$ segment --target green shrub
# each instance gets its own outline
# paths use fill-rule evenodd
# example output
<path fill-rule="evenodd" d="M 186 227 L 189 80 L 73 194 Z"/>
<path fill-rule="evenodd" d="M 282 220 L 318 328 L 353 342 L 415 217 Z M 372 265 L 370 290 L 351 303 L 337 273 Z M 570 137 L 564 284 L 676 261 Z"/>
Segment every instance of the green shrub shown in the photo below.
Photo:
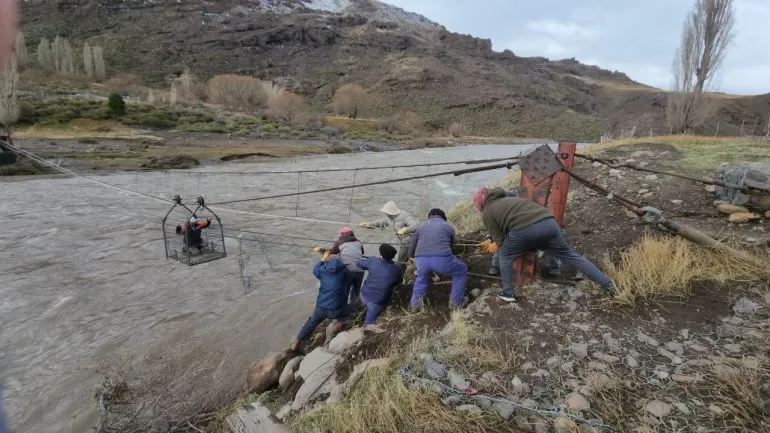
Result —
<path fill-rule="evenodd" d="M 153 128 L 171 128 L 176 126 L 176 122 L 164 115 L 166 113 L 160 112 L 153 113 L 146 113 L 140 114 L 134 117 L 134 123 L 138 125 L 145 126 Z"/>
<path fill-rule="evenodd" d="M 110 113 L 112 117 L 119 117 L 123 116 L 126 112 L 126 106 L 125 102 L 120 94 L 116 93 L 111 93 L 108 98 L 108 106 Z"/>
<path fill-rule="evenodd" d="M 233 136 L 238 137 L 245 137 L 249 135 L 249 131 L 247 129 L 243 128 L 240 129 L 233 133 Z"/>

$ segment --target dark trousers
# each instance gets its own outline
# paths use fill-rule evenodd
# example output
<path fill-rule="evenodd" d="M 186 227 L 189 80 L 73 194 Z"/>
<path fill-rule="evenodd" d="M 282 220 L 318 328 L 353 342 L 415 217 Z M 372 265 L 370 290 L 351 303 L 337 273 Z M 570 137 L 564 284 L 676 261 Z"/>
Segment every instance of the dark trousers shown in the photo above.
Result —
<path fill-rule="evenodd" d="M 513 262 L 519 257 L 528 251 L 541 250 L 550 256 L 576 268 L 603 288 L 610 287 L 612 283 L 611 279 L 595 265 L 582 256 L 576 253 L 567 243 L 561 231 L 553 218 L 549 218 L 524 228 L 509 231 L 500 249 L 500 268 L 502 280 L 502 295 L 507 296 L 515 296 Z"/>
<path fill-rule="evenodd" d="M 345 324 L 350 318 L 353 311 L 349 304 L 337 310 L 332 310 L 316 307 L 311 315 L 302 327 L 297 336 L 297 340 L 302 341 L 308 338 L 319 325 L 326 319 L 334 320 L 336 319 Z"/>
<path fill-rule="evenodd" d="M 364 280 L 365 271 L 351 271 L 349 270 L 346 278 L 345 285 L 348 289 L 348 304 L 358 304 L 360 295 L 360 290 Z"/>

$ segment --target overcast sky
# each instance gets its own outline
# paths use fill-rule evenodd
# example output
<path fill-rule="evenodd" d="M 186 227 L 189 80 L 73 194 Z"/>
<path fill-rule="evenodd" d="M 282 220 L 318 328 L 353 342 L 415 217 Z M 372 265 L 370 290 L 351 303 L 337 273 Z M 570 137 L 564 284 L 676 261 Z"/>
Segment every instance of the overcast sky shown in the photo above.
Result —
<path fill-rule="evenodd" d="M 553 59 L 575 58 L 582 62 L 624 72 L 636 81 L 662 88 L 670 88 L 670 67 L 674 53 L 678 46 L 683 22 L 695 0 L 383 0 L 386 2 L 420 14 L 443 25 L 450 31 L 491 39 L 495 50 L 509 49 L 519 56 L 541 56 Z M 730 93 L 757 94 L 770 93 L 770 0 L 736 0 L 736 36 L 721 71 L 715 82 L 716 90 Z"/>

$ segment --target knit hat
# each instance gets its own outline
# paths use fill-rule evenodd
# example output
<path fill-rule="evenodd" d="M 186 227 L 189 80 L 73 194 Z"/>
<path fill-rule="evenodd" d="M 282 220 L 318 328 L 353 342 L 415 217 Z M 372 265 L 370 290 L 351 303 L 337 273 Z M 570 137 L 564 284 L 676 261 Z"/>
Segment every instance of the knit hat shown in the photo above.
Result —
<path fill-rule="evenodd" d="M 347 227 L 342 227 L 339 231 L 339 235 L 342 235 L 346 233 L 353 233 L 353 229 L 349 227 L 345 226 Z"/>
<path fill-rule="evenodd" d="M 483 187 L 476 192 L 473 197 L 473 204 L 480 213 L 482 211 L 489 191 L 487 187 Z"/>
<path fill-rule="evenodd" d="M 393 260 L 397 253 L 397 251 L 394 247 L 389 244 L 381 244 L 379 248 L 379 252 L 381 257 L 386 260 L 391 261 Z"/>
<path fill-rule="evenodd" d="M 434 208 L 430 210 L 428 214 L 428 218 L 435 216 L 437 216 L 441 218 L 445 221 L 447 221 L 446 213 L 442 210 L 437 208 Z"/>
<path fill-rule="evenodd" d="M 388 201 L 380 210 L 380 212 L 384 213 L 391 216 L 396 216 L 400 214 L 401 212 L 394 201 Z"/>

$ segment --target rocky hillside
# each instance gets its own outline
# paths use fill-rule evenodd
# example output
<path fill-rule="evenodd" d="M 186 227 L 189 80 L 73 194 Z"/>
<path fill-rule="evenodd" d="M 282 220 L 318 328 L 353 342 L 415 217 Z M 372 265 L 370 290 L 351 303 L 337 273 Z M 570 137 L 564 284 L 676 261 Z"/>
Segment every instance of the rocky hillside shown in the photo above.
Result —
<path fill-rule="evenodd" d="M 66 36 L 77 45 L 86 40 L 103 45 L 112 72 L 132 72 L 152 85 L 163 85 L 188 67 L 202 79 L 225 73 L 247 74 L 278 82 L 303 95 L 319 110 L 326 110 L 335 89 L 345 83 L 361 83 L 374 95 L 372 117 L 413 111 L 422 117 L 428 129 L 442 129 L 455 119 L 464 122 L 468 133 L 483 135 L 532 136 L 594 140 L 603 134 L 637 127 L 639 131 L 664 130 L 665 94 L 633 82 L 624 73 L 607 71 L 571 60 L 550 61 L 544 58 L 523 58 L 509 51 L 493 52 L 491 41 L 453 33 L 423 17 L 373 0 L 225 0 L 216 2 L 163 0 L 61 0 L 24 2 L 23 25 L 29 43 L 34 46 L 41 37 Z M 726 116 L 720 131 L 728 133 L 744 121 L 765 123 L 770 104 L 767 97 L 747 114 L 748 105 L 738 100 L 738 116 Z"/>

